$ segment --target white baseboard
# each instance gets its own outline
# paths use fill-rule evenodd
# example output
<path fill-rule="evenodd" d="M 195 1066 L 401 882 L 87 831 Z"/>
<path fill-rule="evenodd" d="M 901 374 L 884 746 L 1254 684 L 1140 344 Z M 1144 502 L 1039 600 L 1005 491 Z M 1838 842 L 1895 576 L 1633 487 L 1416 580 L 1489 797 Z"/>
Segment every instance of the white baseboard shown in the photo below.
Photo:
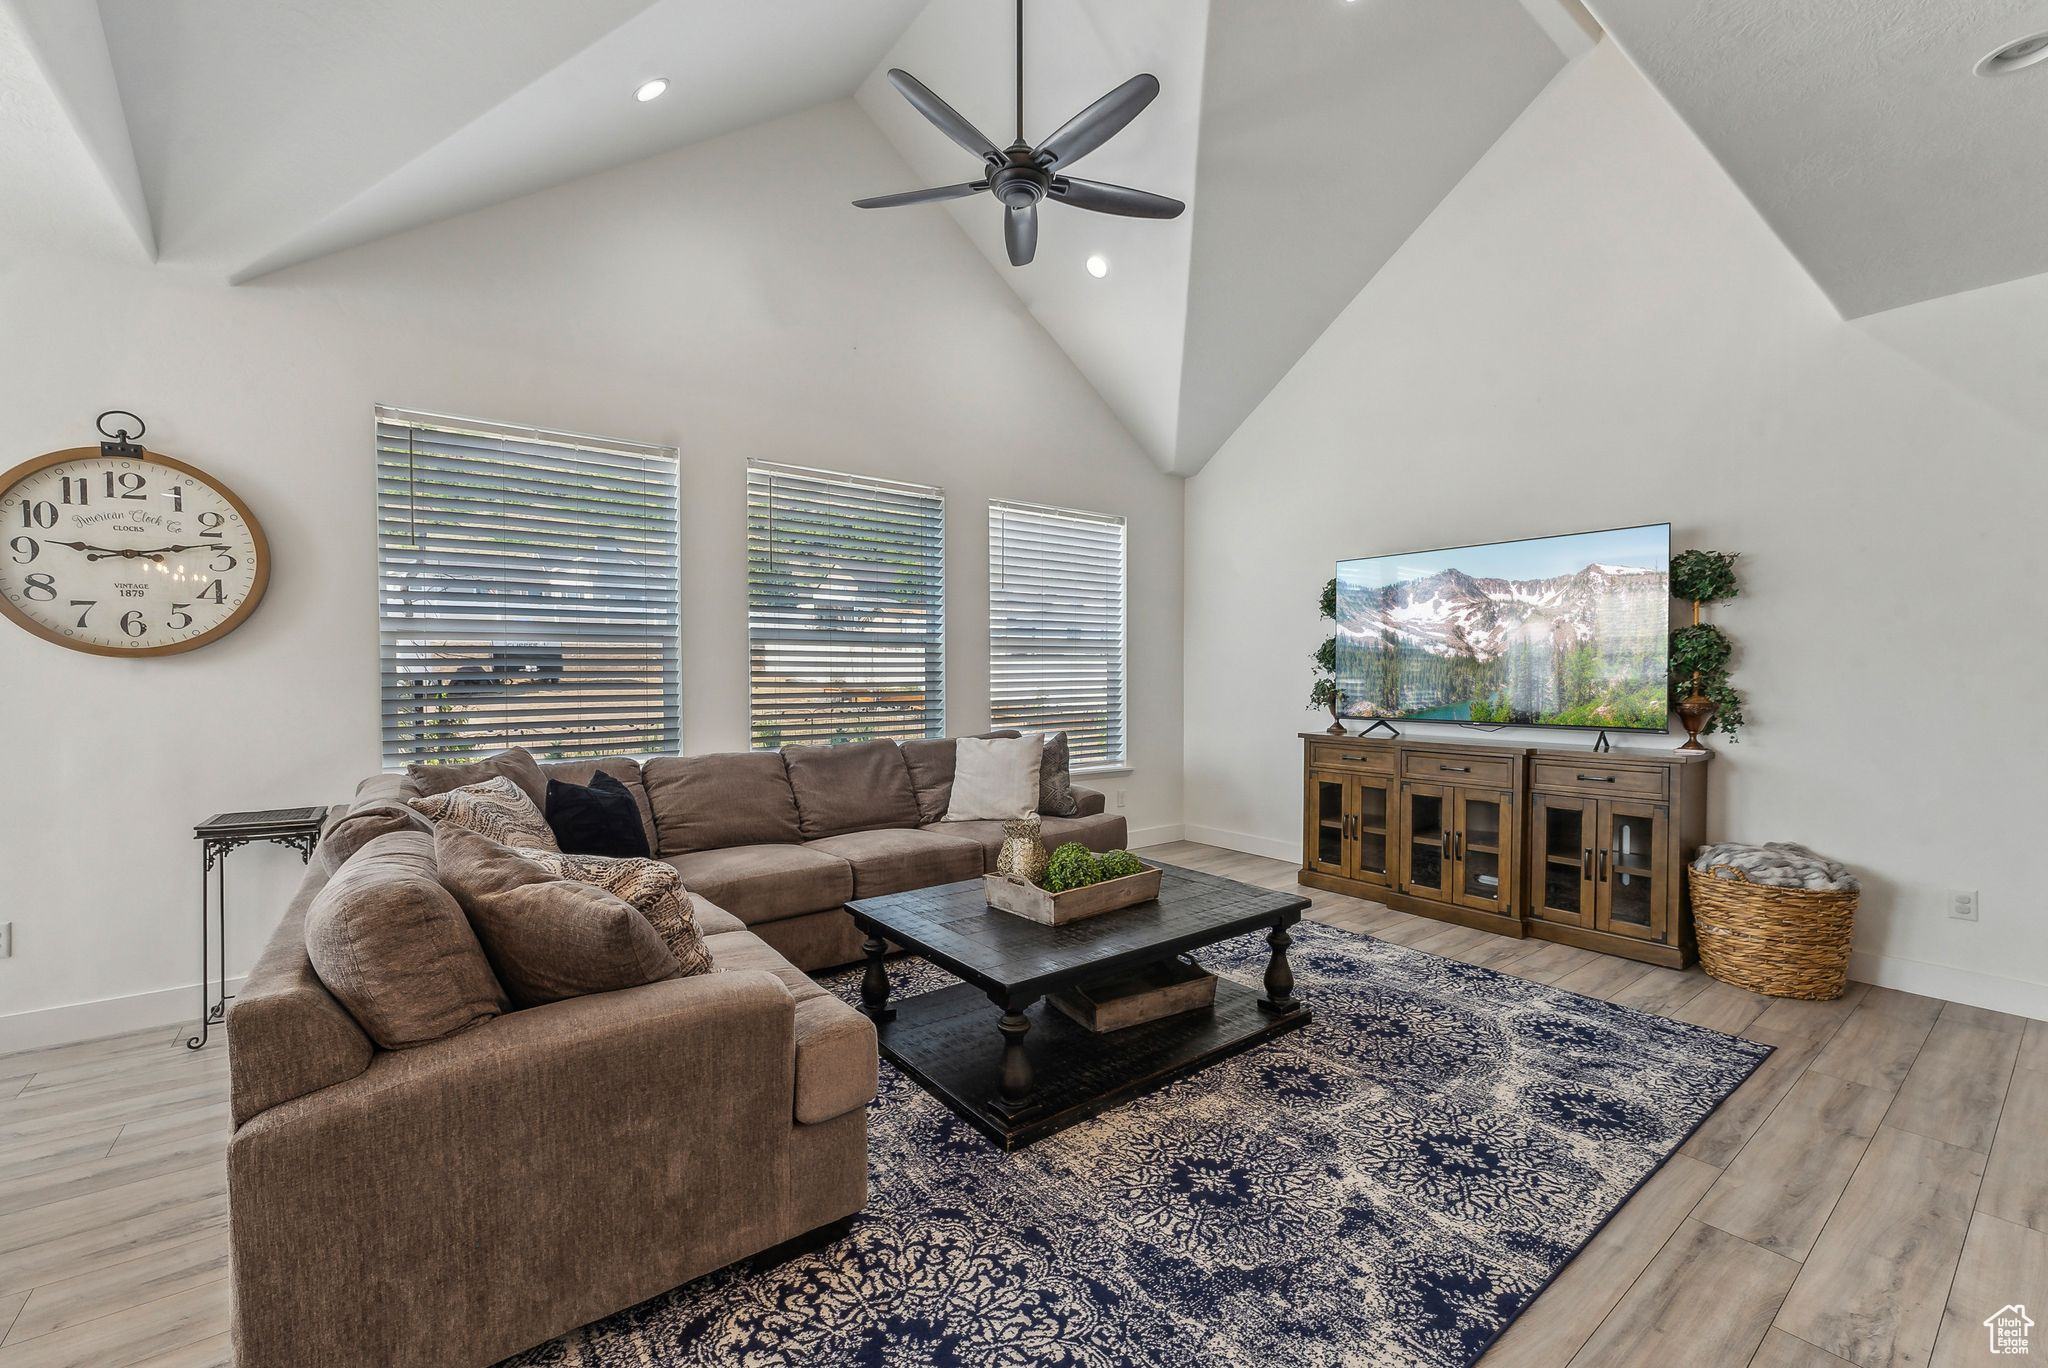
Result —
<path fill-rule="evenodd" d="M 1172 843 L 1184 839 L 1182 826 L 1176 824 L 1130 830 L 1127 837 L 1128 847 L 1132 849 Z"/>
<path fill-rule="evenodd" d="M 1183 827 L 1185 840 L 1296 863 L 1302 858 L 1299 838 L 1291 839 L 1273 838 L 1189 824 Z"/>
<path fill-rule="evenodd" d="M 197 1026 L 196 1006 L 200 988 L 196 984 L 143 993 L 27 1011 L 0 1016 L 0 1055 L 73 1043 L 157 1027 L 168 1030 L 185 1022 Z M 227 989 L 231 995 L 240 989 L 241 978 L 229 979 Z"/>
<path fill-rule="evenodd" d="M 2048 985 L 1909 959 L 1853 951 L 1848 972 L 1853 980 L 2028 1018 L 2048 1020 Z"/>

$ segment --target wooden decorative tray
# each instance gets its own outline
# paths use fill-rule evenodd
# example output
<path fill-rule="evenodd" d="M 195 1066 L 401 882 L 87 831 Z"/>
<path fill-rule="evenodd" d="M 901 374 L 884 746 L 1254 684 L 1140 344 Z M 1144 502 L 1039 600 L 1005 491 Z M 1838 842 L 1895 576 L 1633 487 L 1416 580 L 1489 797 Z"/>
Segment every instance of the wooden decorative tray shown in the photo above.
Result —
<path fill-rule="evenodd" d="M 989 906 L 1045 925 L 1059 926 L 1133 906 L 1157 898 L 1161 885 L 1161 870 L 1149 866 L 1139 873 L 1057 893 L 1026 882 L 992 874 L 983 876 Z"/>

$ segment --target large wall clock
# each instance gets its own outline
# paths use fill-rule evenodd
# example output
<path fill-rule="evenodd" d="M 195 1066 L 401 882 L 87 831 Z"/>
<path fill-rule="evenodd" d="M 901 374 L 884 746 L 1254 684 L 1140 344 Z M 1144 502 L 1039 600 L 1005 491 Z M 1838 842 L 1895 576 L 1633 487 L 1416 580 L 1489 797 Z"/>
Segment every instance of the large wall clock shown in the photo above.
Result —
<path fill-rule="evenodd" d="M 0 612 L 31 633 L 70 649 L 111 656 L 148 656 L 188 651 L 217 640 L 247 620 L 267 587 L 271 562 L 265 536 L 247 505 L 224 485 L 192 466 L 134 445 L 57 450 L 0 474 Z"/>

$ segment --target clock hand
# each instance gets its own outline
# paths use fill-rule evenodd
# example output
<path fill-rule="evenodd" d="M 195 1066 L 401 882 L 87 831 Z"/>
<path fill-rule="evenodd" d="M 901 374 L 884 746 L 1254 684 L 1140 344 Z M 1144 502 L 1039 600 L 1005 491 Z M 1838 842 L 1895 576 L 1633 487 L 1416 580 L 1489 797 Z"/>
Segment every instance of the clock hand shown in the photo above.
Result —
<path fill-rule="evenodd" d="M 130 553 L 100 547 L 80 541 L 53 541 L 48 544 L 90 553 L 87 559 L 96 561 L 104 558 L 117 557 Z"/>
<path fill-rule="evenodd" d="M 188 545 L 181 544 L 133 552 L 139 556 L 155 556 L 168 553 L 180 553 L 199 549 L 216 550 L 232 550 L 230 545 L 218 543 L 204 543 Z"/>

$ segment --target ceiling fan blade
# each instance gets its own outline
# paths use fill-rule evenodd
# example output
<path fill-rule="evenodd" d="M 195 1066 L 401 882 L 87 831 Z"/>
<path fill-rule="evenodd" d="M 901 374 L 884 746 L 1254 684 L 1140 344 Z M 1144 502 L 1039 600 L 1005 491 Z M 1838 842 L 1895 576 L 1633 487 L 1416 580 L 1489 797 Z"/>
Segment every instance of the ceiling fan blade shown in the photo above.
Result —
<path fill-rule="evenodd" d="M 1122 186 L 1059 176 L 1051 184 L 1050 193 L 1056 200 L 1085 210 L 1123 216 L 1154 219 L 1170 219 L 1178 217 L 1187 207 L 1181 200 Z"/>
<path fill-rule="evenodd" d="M 896 207 L 963 198 L 989 189 L 989 181 L 974 182 L 867 198 L 854 201 L 854 206 L 866 209 Z"/>
<path fill-rule="evenodd" d="M 1030 264 L 1035 256 L 1038 234 L 1038 213 L 1036 204 L 1029 204 L 1019 208 L 1011 208 L 1006 211 L 1005 234 L 1009 259 L 1012 265 L 1020 267 Z"/>
<path fill-rule="evenodd" d="M 1100 146 L 1129 124 L 1161 92 L 1158 80 L 1150 74 L 1141 74 L 1130 79 L 1089 106 L 1034 149 L 1034 158 L 1043 166 L 1068 165 Z"/>
<path fill-rule="evenodd" d="M 992 141 L 919 80 L 902 69 L 891 69 L 888 73 L 889 80 L 919 112 L 962 147 L 984 160 L 1001 160 L 1001 154 Z"/>

